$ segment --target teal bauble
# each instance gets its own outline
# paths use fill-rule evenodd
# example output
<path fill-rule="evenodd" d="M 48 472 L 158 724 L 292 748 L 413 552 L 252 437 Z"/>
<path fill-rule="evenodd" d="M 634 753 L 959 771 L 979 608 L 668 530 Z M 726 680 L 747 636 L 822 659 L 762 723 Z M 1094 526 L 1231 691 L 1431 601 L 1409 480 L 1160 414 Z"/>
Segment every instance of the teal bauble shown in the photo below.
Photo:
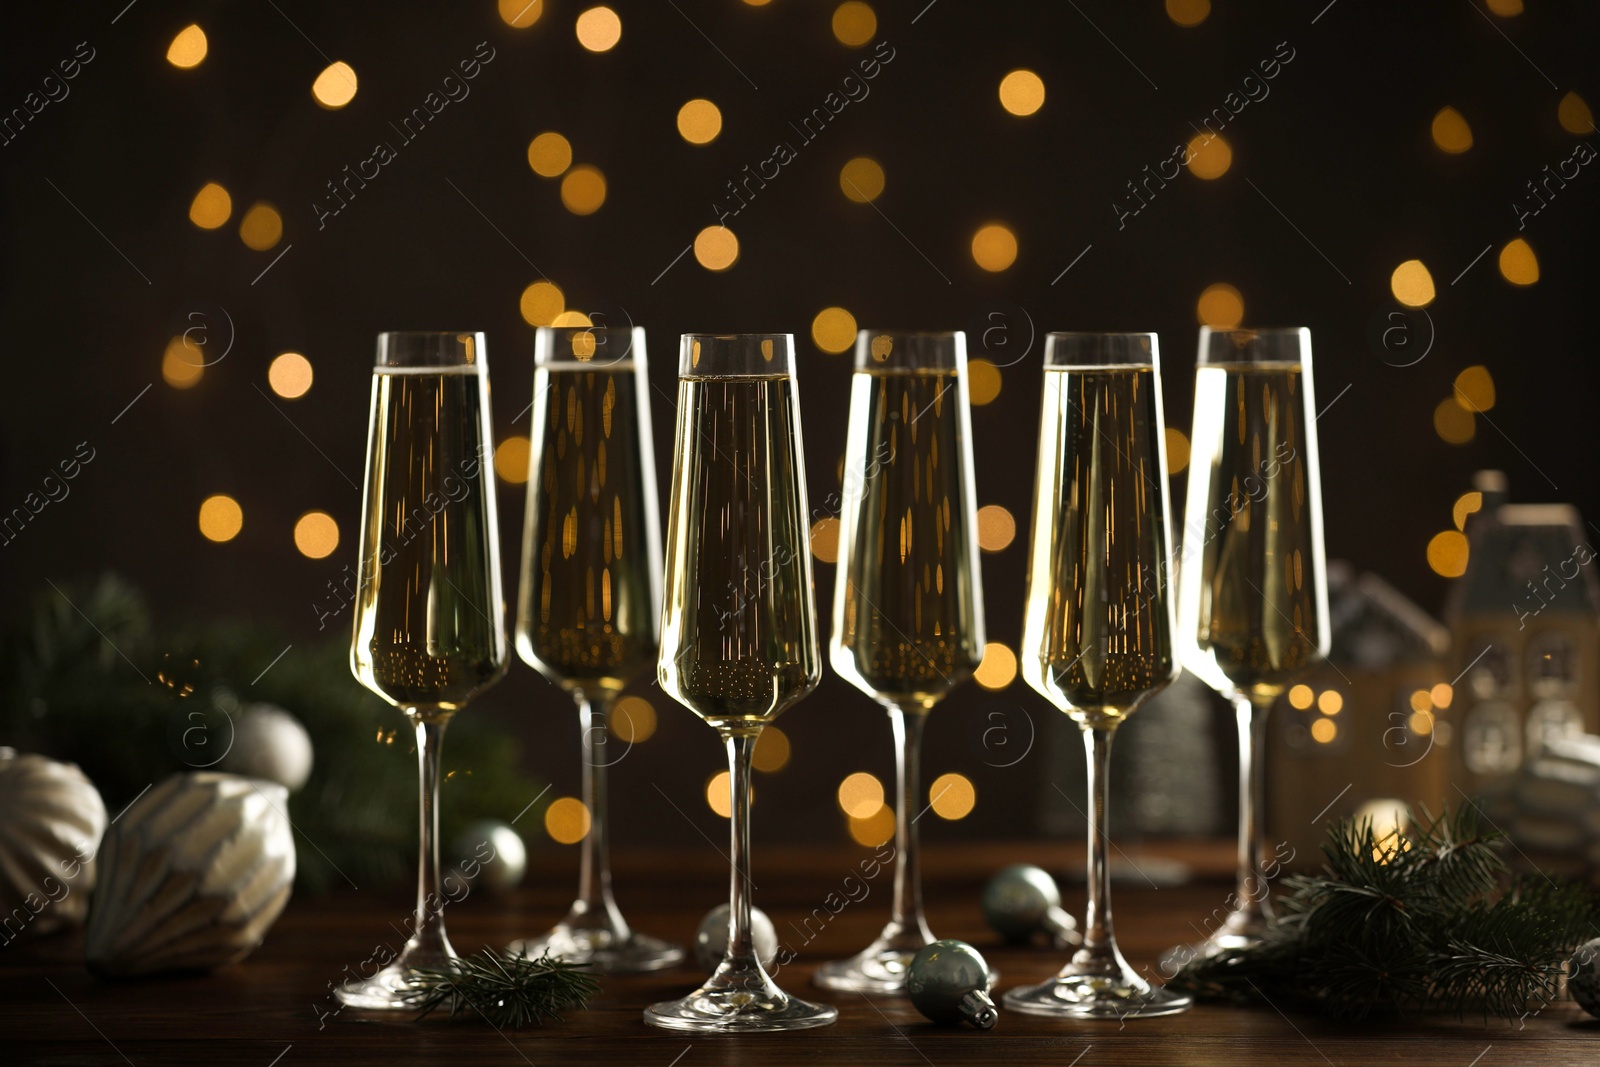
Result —
<path fill-rule="evenodd" d="M 1574 1001 L 1591 1015 L 1600 1016 L 1600 937 L 1587 942 L 1576 951 L 1569 964 L 1567 980 L 1568 990 Z"/>
<path fill-rule="evenodd" d="M 1009 944 L 1027 943 L 1042 931 L 1050 934 L 1057 947 L 1067 947 L 1081 943 L 1074 918 L 1062 909 L 1059 889 L 1050 874 L 1039 867 L 1027 864 L 1012 864 L 998 871 L 985 887 L 982 897 L 982 910 L 987 924 Z"/>
<path fill-rule="evenodd" d="M 909 967 L 906 990 L 915 1007 L 931 1021 L 944 1025 L 958 1025 L 965 1022 L 984 1030 L 992 1028 L 997 1020 L 997 1010 L 989 994 L 989 968 L 980 953 L 965 942 L 949 939 L 936 941 L 918 950 Z"/>

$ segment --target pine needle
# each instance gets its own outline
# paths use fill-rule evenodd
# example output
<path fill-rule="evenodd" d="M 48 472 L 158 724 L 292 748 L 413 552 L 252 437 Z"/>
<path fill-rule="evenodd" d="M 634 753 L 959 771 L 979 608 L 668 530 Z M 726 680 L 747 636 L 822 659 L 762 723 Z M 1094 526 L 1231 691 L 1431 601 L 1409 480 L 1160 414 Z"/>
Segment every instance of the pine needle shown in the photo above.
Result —
<path fill-rule="evenodd" d="M 515 1029 L 549 1020 L 562 1021 L 561 1010 L 586 1007 L 588 999 L 599 991 L 598 979 L 582 965 L 550 958 L 547 954 L 534 958 L 489 949 L 455 960 L 450 967 L 418 970 L 407 1000 L 418 1009 L 418 1019 L 446 1007 L 452 1020 L 474 1013 L 499 1029 Z"/>

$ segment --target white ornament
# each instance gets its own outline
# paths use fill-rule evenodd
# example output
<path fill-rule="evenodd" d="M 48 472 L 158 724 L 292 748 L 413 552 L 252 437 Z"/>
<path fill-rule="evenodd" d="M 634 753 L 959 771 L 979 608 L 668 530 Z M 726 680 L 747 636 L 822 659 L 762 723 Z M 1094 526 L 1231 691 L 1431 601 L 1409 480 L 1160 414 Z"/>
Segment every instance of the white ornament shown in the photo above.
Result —
<path fill-rule="evenodd" d="M 0 943 L 8 943 L 23 933 L 45 933 L 64 926 L 82 924 L 87 911 L 88 894 L 95 884 L 95 857 L 108 815 L 98 791 L 76 765 L 57 762 L 38 755 L 17 755 L 9 748 L 0 750 Z"/>
<path fill-rule="evenodd" d="M 701 921 L 697 930 L 694 947 L 697 962 L 707 970 L 714 970 L 721 962 L 727 949 L 730 905 L 722 904 L 711 910 Z M 758 958 L 764 968 L 771 969 L 778 955 L 779 946 L 775 928 L 768 916 L 758 908 L 751 907 L 751 931 L 753 947 Z"/>
<path fill-rule="evenodd" d="M 1581 946 L 1572 957 L 1568 967 L 1567 987 L 1572 999 L 1591 1015 L 1600 1016 L 1600 938 L 1596 938 Z"/>
<path fill-rule="evenodd" d="M 167 778 L 130 806 L 107 831 L 100 852 L 100 880 L 87 930 L 87 957 L 90 968 L 104 975 L 130 975 L 182 969 L 210 969 L 241 959 L 256 948 L 289 899 L 296 866 L 292 831 L 286 812 L 287 790 L 281 785 L 216 772 L 192 772 Z"/>
<path fill-rule="evenodd" d="M 313 753 L 310 737 L 301 723 L 289 712 L 269 704 L 252 704 L 244 708 L 235 724 L 231 746 L 220 762 L 220 769 L 236 774 L 278 783 L 292 792 L 298 791 L 307 781 L 312 769 Z"/>

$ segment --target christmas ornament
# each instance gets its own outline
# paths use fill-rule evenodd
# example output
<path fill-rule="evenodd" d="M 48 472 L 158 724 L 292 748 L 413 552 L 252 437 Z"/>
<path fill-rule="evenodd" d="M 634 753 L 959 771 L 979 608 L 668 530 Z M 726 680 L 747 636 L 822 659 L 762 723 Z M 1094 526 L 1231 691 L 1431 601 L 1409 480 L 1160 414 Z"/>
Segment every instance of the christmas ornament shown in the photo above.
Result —
<path fill-rule="evenodd" d="M 694 944 L 696 958 L 702 968 L 708 971 L 714 970 L 722 960 L 726 952 L 730 909 L 728 904 L 722 904 L 708 912 L 698 926 Z M 751 907 L 751 931 L 755 952 L 763 967 L 770 970 L 778 954 L 778 939 L 772 922 L 760 909 Z"/>
<path fill-rule="evenodd" d="M 1573 1000 L 1591 1015 L 1600 1016 L 1600 938 L 1595 938 L 1582 945 L 1569 961 L 1567 973 L 1567 986 Z"/>
<path fill-rule="evenodd" d="M 15 921 L 27 915 L 25 932 L 40 934 L 68 925 L 82 925 L 87 910 L 88 894 L 95 884 L 95 856 L 108 816 L 98 790 L 74 764 L 56 762 L 37 755 L 18 755 L 9 748 L 0 749 L 0 915 L 8 923 L 0 932 L 7 943 L 16 936 Z"/>
<path fill-rule="evenodd" d="M 243 958 L 257 946 L 289 898 L 296 860 L 292 830 L 285 811 L 288 791 L 281 785 L 215 772 L 192 772 L 167 778 L 131 805 L 106 832 L 100 855 L 100 881 L 87 929 L 87 957 L 90 968 L 103 976 L 122 976 L 183 969 L 211 969 Z"/>
<path fill-rule="evenodd" d="M 231 773 L 278 783 L 292 793 L 302 788 L 312 772 L 313 760 L 312 742 L 303 725 L 287 711 L 269 704 L 252 704 L 243 708 L 235 725 L 232 746 L 221 760 L 220 769 Z"/>
<path fill-rule="evenodd" d="M 498 820 L 484 819 L 471 823 L 453 841 L 449 850 L 451 875 L 460 877 L 474 888 L 481 887 L 496 895 L 508 892 L 520 884 L 526 872 L 526 849 L 522 838 L 507 824 Z"/>
<path fill-rule="evenodd" d="M 1026 864 L 1013 864 L 1001 869 L 987 884 L 982 894 L 982 908 L 986 923 L 1007 942 L 1013 944 L 1027 943 L 1040 931 L 1049 933 L 1058 948 L 1078 945 L 1082 940 L 1073 917 L 1062 909 L 1059 889 L 1051 875 L 1039 867 Z"/>
<path fill-rule="evenodd" d="M 989 967 L 979 952 L 965 942 L 947 939 L 933 942 L 919 950 L 910 964 L 906 988 L 913 1005 L 930 1020 L 941 1025 L 956 1025 L 967 1022 L 980 1029 L 992 1029 L 997 1020 L 997 1010 L 989 994 Z"/>

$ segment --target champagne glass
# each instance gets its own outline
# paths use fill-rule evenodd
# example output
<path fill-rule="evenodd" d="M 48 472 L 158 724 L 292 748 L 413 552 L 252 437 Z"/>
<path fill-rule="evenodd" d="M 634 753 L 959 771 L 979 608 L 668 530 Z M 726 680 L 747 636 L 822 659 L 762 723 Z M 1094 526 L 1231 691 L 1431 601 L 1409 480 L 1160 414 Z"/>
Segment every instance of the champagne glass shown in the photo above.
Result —
<path fill-rule="evenodd" d="M 1262 858 L 1268 849 L 1259 824 L 1264 794 L 1265 721 L 1269 707 L 1290 684 L 1326 655 L 1330 643 L 1310 335 L 1306 328 L 1218 330 L 1203 328 L 1200 334 L 1190 468 L 1180 572 L 1178 646 L 1183 665 L 1235 704 L 1240 758 L 1238 881 L 1228 916 L 1204 942 L 1171 950 L 1163 961 L 1172 964 L 1257 943 L 1270 915 Z"/>
<path fill-rule="evenodd" d="M 1088 890 L 1082 947 L 1055 977 L 1036 987 L 1009 990 L 1003 1002 L 1015 1011 L 1060 1017 L 1119 1018 L 1172 1014 L 1189 1008 L 1192 998 L 1151 985 L 1134 972 L 1115 945 L 1106 854 L 1109 754 L 1115 730 L 1148 697 L 1168 685 L 1179 671 L 1172 641 L 1173 609 L 1166 580 L 1170 557 L 1166 463 L 1157 338 L 1152 334 L 1050 334 L 1046 342 L 1043 402 L 1021 661 L 1026 682 L 1078 723 L 1083 732 L 1088 762 Z"/>
<path fill-rule="evenodd" d="M 488 451 L 492 443 L 484 338 L 482 333 L 380 333 L 373 381 L 360 547 L 360 573 L 351 656 L 352 669 L 362 684 L 405 713 L 415 730 L 420 772 L 420 854 L 417 900 L 412 933 L 398 959 L 366 980 L 350 980 L 337 990 L 342 1003 L 358 1008 L 408 1009 L 407 985 L 417 969 L 447 966 L 456 956 L 444 929 L 437 837 L 441 742 L 448 721 L 477 693 L 500 679 L 507 664 L 495 491 Z"/>
<path fill-rule="evenodd" d="M 536 332 L 532 448 L 528 484 L 516 641 L 522 659 L 568 692 L 578 707 L 582 740 L 582 799 L 592 818 L 582 843 L 579 894 L 562 921 L 544 935 L 515 943 L 511 948 L 534 958 L 545 953 L 612 972 L 648 972 L 681 962 L 683 949 L 632 930 L 613 900 L 608 856 L 607 769 L 615 760 L 608 755 L 607 721 L 620 691 L 655 664 L 660 613 L 660 540 L 644 334 L 641 328 L 543 327 Z"/>
<path fill-rule="evenodd" d="M 911 958 L 934 939 L 923 915 L 915 818 L 923 808 L 917 779 L 921 740 L 929 710 L 975 669 L 982 655 L 984 628 L 976 536 L 972 452 L 964 333 L 861 331 L 856 344 L 830 654 L 834 670 L 886 708 L 896 747 L 896 867 L 891 919 L 876 940 L 853 958 L 824 964 L 815 974 L 815 983 L 826 988 L 894 994 L 903 992 Z"/>
<path fill-rule="evenodd" d="M 685 335 L 682 340 L 673 480 L 666 541 L 665 599 L 658 676 L 662 688 L 719 732 L 728 752 L 731 798 L 731 865 L 729 933 L 725 958 L 702 986 L 682 999 L 650 1005 L 644 1021 L 668 1029 L 701 1032 L 746 1032 L 788 1030 L 826 1025 L 838 1018 L 836 1009 L 790 997 L 763 970 L 753 946 L 749 878 L 749 817 L 752 753 L 762 728 L 817 686 L 821 668 L 815 624 L 803 453 L 789 334 Z"/>

